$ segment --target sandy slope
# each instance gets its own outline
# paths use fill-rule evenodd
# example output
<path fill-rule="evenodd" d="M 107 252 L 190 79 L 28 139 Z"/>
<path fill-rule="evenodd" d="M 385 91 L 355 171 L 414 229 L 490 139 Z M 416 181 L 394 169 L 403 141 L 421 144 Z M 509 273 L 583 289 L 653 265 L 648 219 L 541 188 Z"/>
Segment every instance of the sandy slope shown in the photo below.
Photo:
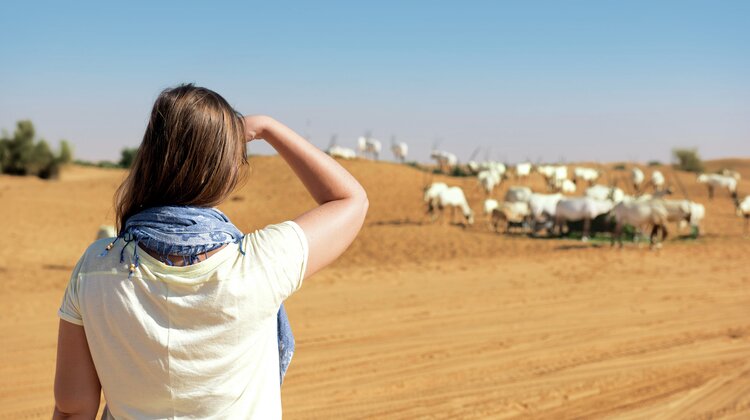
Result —
<path fill-rule="evenodd" d="M 426 175 L 406 166 L 358 161 L 345 163 L 368 189 L 372 207 L 361 236 L 334 266 L 310 279 L 287 304 L 299 346 L 282 392 L 286 418 L 502 418 L 518 416 L 565 418 L 613 416 L 627 418 L 750 418 L 750 281 L 747 262 L 750 240 L 741 236 L 742 225 L 725 193 L 708 203 L 705 188 L 695 183 L 694 176 L 663 169 L 668 179 L 691 197 L 708 205 L 704 237 L 696 241 L 670 240 L 660 253 L 629 246 L 622 251 L 565 240 L 540 240 L 491 234 L 481 224 L 465 229 L 447 224 L 424 225 L 420 198 Z M 59 183 L 0 176 L 0 274 L 2 281 L 0 332 L 4 338 L 0 353 L 0 418 L 41 418 L 51 413 L 57 306 L 71 269 L 101 223 L 112 222 L 111 197 L 124 172 L 77 167 L 68 169 Z M 295 216 L 312 204 L 300 184 L 278 158 L 253 158 L 250 179 L 221 208 L 245 231 Z M 709 164 L 719 167 L 728 163 L 742 172 L 741 193 L 749 194 L 750 161 L 736 160 Z M 464 186 L 476 211 L 480 211 L 480 193 L 472 179 L 447 179 L 451 183 Z M 609 180 L 625 178 L 626 172 L 612 171 Z M 542 182 L 534 177 L 528 183 L 538 189 Z"/>

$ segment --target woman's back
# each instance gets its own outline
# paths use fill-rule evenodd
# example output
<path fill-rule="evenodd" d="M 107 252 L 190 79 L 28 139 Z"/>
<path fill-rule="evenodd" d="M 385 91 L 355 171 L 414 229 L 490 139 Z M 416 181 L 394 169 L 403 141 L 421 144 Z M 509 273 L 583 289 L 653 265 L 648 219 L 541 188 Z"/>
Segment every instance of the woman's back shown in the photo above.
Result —
<path fill-rule="evenodd" d="M 204 261 L 189 266 L 168 266 L 145 253 L 140 253 L 140 266 L 135 275 L 128 277 L 129 259 L 119 260 L 122 247 L 126 246 L 124 255 L 133 255 L 135 243 L 117 245 L 105 256 L 98 255 L 112 239 L 98 241 L 88 248 L 76 267 L 59 313 L 62 319 L 85 327 L 89 348 L 112 416 L 128 418 L 178 418 L 184 416 L 200 418 L 245 418 L 250 413 L 257 418 L 279 418 L 281 413 L 276 313 L 283 300 L 300 287 L 305 270 L 308 253 L 306 236 L 296 223 L 290 221 L 268 227 L 245 236 L 242 245 L 246 254 L 239 253 L 239 244 L 230 244 Z"/>
<path fill-rule="evenodd" d="M 131 169 L 115 195 L 115 213 L 119 235 L 111 242 L 99 241 L 87 250 L 74 271 L 61 306 L 55 386 L 55 418 L 92 418 L 98 410 L 102 390 L 109 406 L 108 416 L 127 418 L 251 418 L 272 419 L 281 417 L 280 383 L 292 357 L 294 342 L 282 303 L 307 278 L 335 260 L 351 244 L 362 225 L 369 204 L 364 189 L 342 166 L 289 128 L 268 116 L 242 116 L 218 93 L 190 84 L 163 91 L 157 99 Z M 239 182 L 247 159 L 246 143 L 258 139 L 265 139 L 289 165 L 318 205 L 288 221 L 245 235 L 214 207 L 226 199 Z M 168 262 L 181 260 L 188 265 L 175 267 Z"/>

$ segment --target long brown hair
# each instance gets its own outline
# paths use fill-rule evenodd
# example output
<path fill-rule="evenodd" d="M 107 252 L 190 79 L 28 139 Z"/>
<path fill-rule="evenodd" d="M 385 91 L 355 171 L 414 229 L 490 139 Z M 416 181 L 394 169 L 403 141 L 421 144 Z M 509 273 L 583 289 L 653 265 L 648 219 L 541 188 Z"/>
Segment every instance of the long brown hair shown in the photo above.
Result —
<path fill-rule="evenodd" d="M 163 205 L 185 205 L 203 207 L 212 207 L 224 200 L 240 181 L 241 167 L 247 164 L 243 118 L 222 96 L 208 89 L 188 84 L 184 84 L 173 88 L 164 90 L 156 100 L 141 144 L 134 159 L 130 172 L 115 194 L 115 207 L 118 232 L 122 230 L 129 217 L 146 208 Z"/>

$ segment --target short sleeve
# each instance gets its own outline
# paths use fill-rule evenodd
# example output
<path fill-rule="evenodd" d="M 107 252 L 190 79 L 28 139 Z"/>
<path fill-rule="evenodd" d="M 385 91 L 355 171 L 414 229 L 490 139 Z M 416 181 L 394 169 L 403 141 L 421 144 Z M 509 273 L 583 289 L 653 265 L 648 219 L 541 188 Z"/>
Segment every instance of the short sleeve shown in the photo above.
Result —
<path fill-rule="evenodd" d="M 298 224 L 292 221 L 287 221 L 282 223 L 271 225 L 245 236 L 246 252 L 249 256 L 250 269 L 259 268 L 270 285 L 278 303 L 282 302 L 301 286 L 306 269 L 308 257 L 308 242 L 304 232 Z"/>
<path fill-rule="evenodd" d="M 68 284 L 64 293 L 62 303 L 58 311 L 58 316 L 65 321 L 82 326 L 83 324 L 83 320 L 80 311 L 79 303 L 80 271 L 84 257 L 81 257 L 75 267 L 72 273 Z"/>

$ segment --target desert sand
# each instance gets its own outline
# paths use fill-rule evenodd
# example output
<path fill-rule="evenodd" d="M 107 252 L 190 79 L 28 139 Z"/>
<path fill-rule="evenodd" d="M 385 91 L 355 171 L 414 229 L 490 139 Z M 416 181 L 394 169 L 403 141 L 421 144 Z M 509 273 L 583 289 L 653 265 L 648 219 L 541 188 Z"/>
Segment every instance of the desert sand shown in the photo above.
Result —
<path fill-rule="evenodd" d="M 708 207 L 702 236 L 696 240 L 681 239 L 670 225 L 671 237 L 659 252 L 627 244 L 621 251 L 602 244 L 560 239 L 535 239 L 489 232 L 480 217 L 474 226 L 465 228 L 442 221 L 430 225 L 423 216 L 422 189 L 427 181 L 440 180 L 463 186 L 476 213 L 481 211 L 481 194 L 473 178 L 430 177 L 409 166 L 356 160 L 342 163 L 367 187 L 371 205 L 364 229 L 352 247 L 333 266 L 306 280 L 301 290 L 286 302 L 298 348 L 281 392 L 286 419 L 374 418 L 402 419 L 425 418 L 750 418 L 750 238 L 742 237 L 742 223 L 725 191 L 709 202 L 705 187 L 695 183 L 695 176 L 662 168 L 680 198 L 686 195 Z M 101 225 L 113 223 L 112 196 L 125 171 L 70 166 L 59 181 L 0 176 L 0 334 L 0 418 L 50 418 L 58 320 L 55 314 L 72 268 Z M 313 205 L 301 185 L 278 157 L 253 157 L 247 181 L 220 207 L 244 232 L 293 217 Z M 709 170 L 730 165 L 741 171 L 740 194 L 750 194 L 750 160 L 710 161 Z M 526 183 L 539 190 L 542 182 L 535 176 Z M 500 198 L 508 183 L 496 195 Z"/>

